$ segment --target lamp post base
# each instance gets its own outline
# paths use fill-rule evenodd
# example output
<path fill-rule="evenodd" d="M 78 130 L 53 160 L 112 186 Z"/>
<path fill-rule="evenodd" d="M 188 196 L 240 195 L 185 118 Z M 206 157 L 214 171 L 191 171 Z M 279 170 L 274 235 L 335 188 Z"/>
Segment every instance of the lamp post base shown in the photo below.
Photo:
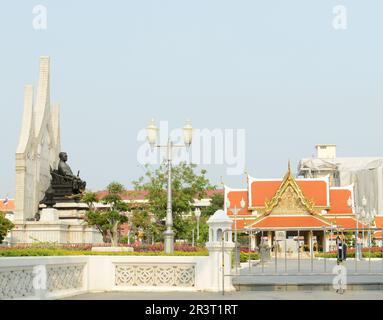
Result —
<path fill-rule="evenodd" d="M 174 251 L 174 232 L 171 230 L 166 230 L 164 233 L 164 250 L 165 254 L 172 254 Z"/>

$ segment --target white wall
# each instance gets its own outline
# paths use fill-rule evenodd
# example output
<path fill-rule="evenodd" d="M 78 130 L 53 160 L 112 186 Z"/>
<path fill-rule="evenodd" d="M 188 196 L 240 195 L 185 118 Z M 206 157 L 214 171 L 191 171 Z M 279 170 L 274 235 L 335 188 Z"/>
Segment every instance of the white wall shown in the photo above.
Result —
<path fill-rule="evenodd" d="M 6 257 L 0 258 L 0 282 L 5 284 L 0 289 L 0 299 L 37 299 L 41 298 L 54 299 L 90 292 L 105 291 L 221 291 L 220 278 L 222 271 L 219 267 L 218 254 L 214 253 L 209 256 L 74 256 L 52 257 Z M 232 290 L 230 277 L 226 277 L 225 290 Z M 227 275 L 230 271 L 230 263 L 228 259 L 225 269 Z"/>

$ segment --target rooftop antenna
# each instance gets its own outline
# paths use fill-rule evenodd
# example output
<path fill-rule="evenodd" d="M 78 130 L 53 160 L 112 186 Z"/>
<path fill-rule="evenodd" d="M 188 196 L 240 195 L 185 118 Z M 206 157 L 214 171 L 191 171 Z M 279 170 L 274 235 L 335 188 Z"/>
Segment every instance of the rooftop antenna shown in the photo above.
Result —
<path fill-rule="evenodd" d="M 245 176 L 246 182 L 248 185 L 248 173 L 247 166 L 245 166 L 244 174 Z"/>
<path fill-rule="evenodd" d="M 220 176 L 220 184 L 223 186 L 225 186 L 225 184 L 223 180 L 223 178 L 224 177 Z"/>

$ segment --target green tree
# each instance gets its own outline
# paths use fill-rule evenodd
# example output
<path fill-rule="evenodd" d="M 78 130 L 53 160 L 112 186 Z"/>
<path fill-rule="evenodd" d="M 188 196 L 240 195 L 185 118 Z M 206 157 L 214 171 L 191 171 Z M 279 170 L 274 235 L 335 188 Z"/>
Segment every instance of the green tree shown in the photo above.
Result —
<path fill-rule="evenodd" d="M 0 244 L 4 240 L 8 233 L 14 226 L 14 225 L 10 220 L 5 217 L 5 213 L 1 212 L 0 213 Z"/>
<path fill-rule="evenodd" d="M 113 247 L 118 244 L 119 236 L 119 225 L 128 221 L 126 214 L 130 207 L 122 200 L 122 196 L 126 191 L 123 185 L 117 182 L 112 182 L 107 187 L 107 195 L 100 200 L 105 204 L 109 204 L 109 208 L 105 210 L 95 210 L 93 203 L 98 201 L 97 196 L 93 193 L 85 193 L 81 201 L 88 203 L 90 209 L 86 215 L 86 220 L 88 224 L 97 228 L 102 235 L 104 242 L 111 241 Z"/>
<path fill-rule="evenodd" d="M 194 224 L 191 220 L 183 217 L 193 210 L 194 199 L 200 199 L 206 196 L 206 190 L 215 188 L 209 181 L 206 175 L 206 169 L 196 173 L 196 165 L 182 162 L 178 165 L 172 167 L 172 200 L 173 222 L 173 229 L 175 232 L 175 237 L 179 239 L 190 239 L 192 228 Z M 146 173 L 136 181 L 132 182 L 136 190 L 143 190 L 147 191 L 146 199 L 148 200 L 147 211 L 154 214 L 157 221 L 162 221 L 166 218 L 167 200 L 167 165 L 165 161 L 158 169 L 152 170 L 146 165 Z"/>
<path fill-rule="evenodd" d="M 201 211 L 201 215 L 206 217 L 210 217 L 212 215 L 218 210 L 223 210 L 224 206 L 224 195 L 221 193 L 217 193 L 213 195 L 211 199 L 210 206 L 208 206 L 202 209 Z"/>
<path fill-rule="evenodd" d="M 82 196 L 82 202 L 86 203 L 91 210 L 94 210 L 94 204 L 98 202 L 99 200 L 97 194 L 98 193 L 92 192 L 85 192 Z"/>
<path fill-rule="evenodd" d="M 132 230 L 137 237 L 141 229 L 144 233 L 143 239 L 149 242 L 149 241 L 154 242 L 158 240 L 162 239 L 162 233 L 164 230 L 163 226 L 157 220 L 153 214 L 149 212 L 146 205 L 141 205 L 131 208 L 132 218 L 131 222 Z"/>

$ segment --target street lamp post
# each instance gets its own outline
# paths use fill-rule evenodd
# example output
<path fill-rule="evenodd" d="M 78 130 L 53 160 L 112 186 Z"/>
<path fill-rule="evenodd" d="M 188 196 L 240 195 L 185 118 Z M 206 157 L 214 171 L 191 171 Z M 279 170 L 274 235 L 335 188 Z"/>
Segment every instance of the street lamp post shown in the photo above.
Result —
<path fill-rule="evenodd" d="M 128 226 L 128 235 L 127 244 L 130 245 L 130 235 L 132 227 L 132 223 L 129 223 Z"/>
<path fill-rule="evenodd" d="M 368 211 L 364 213 L 363 218 L 363 222 L 368 225 L 368 243 L 367 241 L 369 248 L 371 245 L 371 225 L 375 218 L 376 214 L 376 210 L 374 209 L 371 210 L 373 211 Z"/>
<path fill-rule="evenodd" d="M 197 222 L 197 242 L 199 239 L 199 223 L 201 215 L 201 210 L 198 208 L 196 208 L 194 212 Z"/>
<path fill-rule="evenodd" d="M 347 201 L 348 206 L 350 207 L 355 214 L 356 220 L 356 224 L 355 243 L 355 259 L 358 260 L 359 260 L 359 216 L 356 208 L 354 202 L 353 202 L 351 197 L 349 197 Z"/>
<path fill-rule="evenodd" d="M 169 137 L 166 145 L 162 145 L 156 144 L 158 132 L 158 129 L 155 124 L 154 120 L 152 120 L 147 128 L 147 138 L 152 148 L 156 147 L 159 148 L 166 148 L 167 152 L 167 209 L 165 225 L 166 225 L 166 230 L 164 233 L 164 250 L 166 254 L 172 254 L 174 251 L 174 232 L 172 229 L 173 225 L 172 206 L 172 192 L 171 188 L 172 178 L 172 154 L 173 148 L 177 148 L 184 147 L 189 148 L 191 144 L 192 140 L 192 133 L 193 129 L 189 120 L 183 128 L 184 145 L 175 145 Z"/>
<path fill-rule="evenodd" d="M 234 208 L 230 208 L 230 200 L 228 199 L 226 200 L 226 204 L 227 210 L 229 210 L 233 213 L 234 217 L 234 226 L 235 224 L 234 237 L 235 246 L 236 256 L 236 266 L 239 265 L 240 261 L 240 256 L 238 251 L 237 242 L 237 216 L 239 212 L 243 209 L 244 209 L 246 204 L 244 199 L 242 198 L 240 202 L 241 209 L 238 209 L 235 204 Z"/>
<path fill-rule="evenodd" d="M 355 252 L 355 258 L 356 260 L 360 260 L 361 252 L 362 251 L 359 242 L 359 220 L 363 220 L 363 219 L 365 215 L 365 208 L 367 205 L 367 200 L 365 196 L 363 196 L 362 201 L 362 206 L 360 206 L 356 207 L 351 198 L 351 197 L 348 198 L 347 203 L 350 208 L 352 208 L 355 213 L 356 221 L 356 228 L 355 247 L 356 251 Z M 361 244 L 363 248 L 364 232 L 364 228 L 362 228 L 362 242 Z"/>
<path fill-rule="evenodd" d="M 374 209 L 370 212 L 371 211 L 366 211 L 367 204 L 367 200 L 365 196 L 363 196 L 362 201 L 362 206 L 360 207 L 355 207 L 353 203 L 352 202 L 351 198 L 348 199 L 348 205 L 354 209 L 356 217 L 357 223 L 357 235 L 356 242 L 357 240 L 356 249 L 357 247 L 356 253 L 356 257 L 359 261 L 360 258 L 364 242 L 364 226 L 362 229 L 362 235 L 361 248 L 359 248 L 359 228 L 359 219 L 365 226 L 367 223 L 368 227 L 368 245 L 371 246 L 371 224 L 375 218 L 376 214 L 376 210 Z"/>
<path fill-rule="evenodd" d="M 377 213 L 375 208 L 373 209 L 372 209 L 371 213 L 371 217 L 369 218 L 371 218 L 369 222 L 369 232 L 370 234 L 369 233 L 370 241 L 369 239 L 370 243 L 372 242 L 371 239 L 371 223 L 375 220 Z"/>

